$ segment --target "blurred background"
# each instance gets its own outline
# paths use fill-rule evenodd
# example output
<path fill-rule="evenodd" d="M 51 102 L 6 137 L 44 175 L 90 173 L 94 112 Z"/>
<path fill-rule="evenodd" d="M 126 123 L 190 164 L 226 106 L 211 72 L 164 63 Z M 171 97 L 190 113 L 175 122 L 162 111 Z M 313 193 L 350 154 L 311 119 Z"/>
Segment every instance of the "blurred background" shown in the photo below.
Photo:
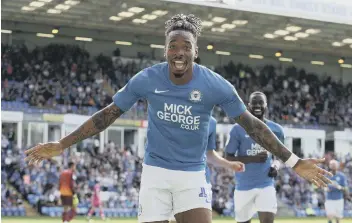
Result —
<path fill-rule="evenodd" d="M 346 174 L 352 192 L 352 1 L 314 0 L 283 0 L 279 1 L 251 0 L 174 0 L 170 1 L 152 0 L 36 0 L 2 0 L 1 7 L 1 120 L 2 124 L 1 149 L 1 216 L 12 222 L 21 222 L 30 219 L 40 220 L 44 216 L 51 217 L 44 222 L 58 222 L 62 212 L 58 187 L 59 172 L 67 168 L 68 160 L 75 160 L 77 164 L 76 174 L 80 201 L 78 215 L 86 216 L 95 180 L 99 178 L 105 215 L 111 219 L 135 219 L 138 212 L 138 196 L 142 163 L 148 122 L 146 118 L 146 101 L 139 101 L 107 130 L 74 146 L 52 162 L 47 161 L 38 167 L 29 167 L 24 161 L 24 150 L 38 143 L 57 140 L 73 130 L 95 112 L 112 102 L 111 96 L 127 83 L 131 77 L 144 68 L 163 61 L 165 21 L 175 14 L 194 14 L 203 20 L 203 31 L 199 41 L 199 58 L 197 62 L 219 73 L 234 85 L 244 102 L 248 102 L 249 93 L 258 90 L 263 91 L 268 97 L 268 118 L 284 126 L 286 146 L 300 157 L 325 157 L 327 162 L 323 167 L 328 169 L 327 164 L 333 158 L 340 161 L 340 170 Z M 312 221 L 325 217 L 324 203 L 325 199 L 324 191 L 316 188 L 304 181 L 287 168 L 282 168 L 276 180 L 276 185 L 280 217 Z M 213 202 L 214 216 L 233 217 L 233 192 L 236 180 L 230 171 L 212 168 Z M 232 124 L 220 108 L 215 107 L 213 113 L 218 121 L 217 134 L 217 150 L 221 155 L 226 144 Z M 344 217 L 352 217 L 352 203 L 346 200 Z"/>

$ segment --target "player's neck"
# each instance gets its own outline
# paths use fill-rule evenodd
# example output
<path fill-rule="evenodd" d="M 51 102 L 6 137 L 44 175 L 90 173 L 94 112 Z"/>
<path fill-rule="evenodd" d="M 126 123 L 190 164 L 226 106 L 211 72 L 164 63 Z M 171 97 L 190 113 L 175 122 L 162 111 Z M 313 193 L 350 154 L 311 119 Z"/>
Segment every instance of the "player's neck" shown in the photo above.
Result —
<path fill-rule="evenodd" d="M 184 75 L 180 78 L 175 77 L 175 75 L 174 75 L 170 72 L 169 76 L 171 81 L 172 81 L 173 84 L 178 85 L 184 85 L 188 83 L 192 80 L 193 76 L 193 69 L 192 67 L 186 71 Z"/>

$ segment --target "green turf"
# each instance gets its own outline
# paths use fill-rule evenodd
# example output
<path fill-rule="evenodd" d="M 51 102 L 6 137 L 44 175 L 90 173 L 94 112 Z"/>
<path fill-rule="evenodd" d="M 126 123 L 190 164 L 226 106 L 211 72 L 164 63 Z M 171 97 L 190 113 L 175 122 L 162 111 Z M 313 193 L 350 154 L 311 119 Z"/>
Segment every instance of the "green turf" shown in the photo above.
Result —
<path fill-rule="evenodd" d="M 57 218 L 39 217 L 34 218 L 26 217 L 3 217 L 1 221 L 3 223 L 58 223 L 62 222 L 61 219 Z M 327 223 L 327 220 L 324 218 L 295 218 L 297 219 L 291 218 L 293 219 L 277 219 L 276 218 L 275 223 Z M 97 218 L 93 218 L 95 223 L 137 223 L 137 220 L 133 218 L 118 218 L 108 219 L 107 221 L 103 221 Z M 213 220 L 213 223 L 236 223 L 234 219 L 228 218 L 217 218 Z M 78 217 L 78 218 L 71 221 L 73 223 L 87 223 L 86 219 L 81 217 Z M 341 223 L 352 223 L 352 219 L 345 219 L 341 221 L 339 222 Z M 259 223 L 258 219 L 254 219 L 251 223 Z"/>

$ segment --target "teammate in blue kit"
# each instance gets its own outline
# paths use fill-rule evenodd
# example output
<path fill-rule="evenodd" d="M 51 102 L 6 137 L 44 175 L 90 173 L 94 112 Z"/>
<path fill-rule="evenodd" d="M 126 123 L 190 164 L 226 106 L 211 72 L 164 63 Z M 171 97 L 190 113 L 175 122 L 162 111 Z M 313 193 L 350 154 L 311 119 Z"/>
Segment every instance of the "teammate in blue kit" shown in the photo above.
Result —
<path fill-rule="evenodd" d="M 197 40 L 201 32 L 201 20 L 193 15 L 187 15 L 177 14 L 166 22 L 165 58 L 167 62 L 157 64 L 141 71 L 131 78 L 128 83 L 113 96 L 113 103 L 99 111 L 74 131 L 57 142 L 52 142 L 38 145 L 26 151 L 26 159 L 30 165 L 61 154 L 67 148 L 82 140 L 92 136 L 104 130 L 126 111 L 139 99 L 146 99 L 148 103 L 148 128 L 139 199 L 139 222 L 167 222 L 173 211 L 178 222 L 207 223 L 211 222 L 211 203 L 203 191 L 207 186 L 205 174 L 206 158 L 205 154 L 208 142 L 208 128 L 212 110 L 215 105 L 221 106 L 224 111 L 248 132 L 250 136 L 265 148 L 293 168 L 296 173 L 320 187 L 330 182 L 324 175 L 329 173 L 315 165 L 325 160 L 321 159 L 300 159 L 289 151 L 277 138 L 265 124 L 247 111 L 246 107 L 231 84 L 218 74 L 203 66 L 192 63 L 198 56 Z"/>
<path fill-rule="evenodd" d="M 344 194 L 348 195 L 348 189 L 347 178 L 342 172 L 338 171 L 339 167 L 339 162 L 335 160 L 331 160 L 329 163 L 329 167 L 334 175 L 334 176 L 330 178 L 333 184 L 329 184 L 327 189 L 325 206 L 326 214 L 328 218 L 328 222 L 331 223 L 333 219 L 336 219 L 336 223 L 339 223 L 342 218 L 343 218 L 344 206 Z"/>
<path fill-rule="evenodd" d="M 235 217 L 237 222 L 245 223 L 249 223 L 255 212 L 257 212 L 261 223 L 273 223 L 277 208 L 276 193 L 273 178 L 277 176 L 277 172 L 279 168 L 280 164 L 276 159 L 273 163 L 272 158 L 263 147 L 255 142 L 240 125 L 235 124 L 230 133 L 230 139 L 225 151 L 226 153 L 226 159 L 234 161 L 240 161 L 246 164 L 246 171 L 242 173 L 236 173 L 236 187 L 234 195 L 235 211 Z M 284 133 L 282 127 L 278 124 L 264 118 L 267 107 L 267 99 L 264 93 L 256 91 L 250 95 L 248 107 L 250 112 L 256 117 L 264 122 L 273 132 L 282 143 L 284 143 Z"/>

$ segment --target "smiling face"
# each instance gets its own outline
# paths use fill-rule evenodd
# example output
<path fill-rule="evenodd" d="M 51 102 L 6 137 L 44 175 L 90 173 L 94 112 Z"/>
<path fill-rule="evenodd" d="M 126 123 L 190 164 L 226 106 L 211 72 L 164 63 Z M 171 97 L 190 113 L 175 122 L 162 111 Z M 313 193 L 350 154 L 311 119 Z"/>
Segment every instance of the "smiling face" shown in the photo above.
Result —
<path fill-rule="evenodd" d="M 184 78 L 186 79 L 191 78 L 192 74 L 193 63 L 194 59 L 198 57 L 198 48 L 196 44 L 196 40 L 192 33 L 186 31 L 180 30 L 170 31 L 166 38 L 165 56 L 170 68 L 170 72 L 173 77 L 177 79 Z"/>
<path fill-rule="evenodd" d="M 267 108 L 267 103 L 266 98 L 263 94 L 257 93 L 253 93 L 255 94 L 251 94 L 249 101 L 249 111 L 257 118 L 262 120 L 264 117 L 265 112 Z"/>

